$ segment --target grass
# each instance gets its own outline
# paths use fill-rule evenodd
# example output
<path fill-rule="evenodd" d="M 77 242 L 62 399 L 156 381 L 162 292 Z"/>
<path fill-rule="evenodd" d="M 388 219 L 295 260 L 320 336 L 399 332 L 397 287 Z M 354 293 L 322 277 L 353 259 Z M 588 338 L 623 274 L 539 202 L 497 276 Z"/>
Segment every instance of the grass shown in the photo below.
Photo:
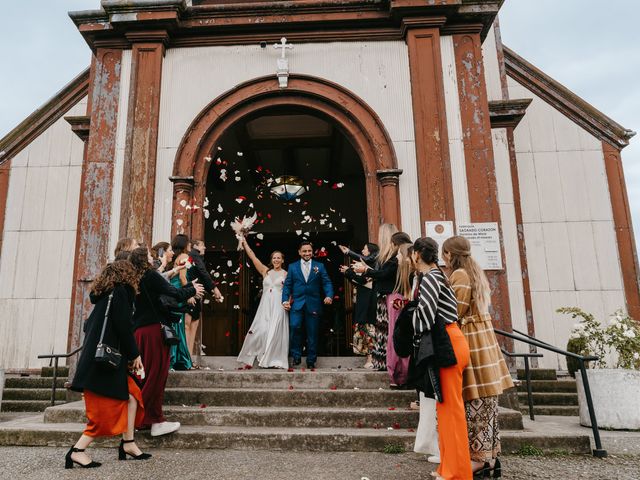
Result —
<path fill-rule="evenodd" d="M 531 445 L 525 444 L 520 447 L 520 449 L 516 452 L 518 455 L 525 456 L 543 456 L 544 454 L 543 450 L 537 447 Z"/>
<path fill-rule="evenodd" d="M 405 449 L 403 445 L 397 444 L 389 444 L 385 445 L 384 450 L 383 450 L 385 454 L 400 454 L 405 453 Z"/>

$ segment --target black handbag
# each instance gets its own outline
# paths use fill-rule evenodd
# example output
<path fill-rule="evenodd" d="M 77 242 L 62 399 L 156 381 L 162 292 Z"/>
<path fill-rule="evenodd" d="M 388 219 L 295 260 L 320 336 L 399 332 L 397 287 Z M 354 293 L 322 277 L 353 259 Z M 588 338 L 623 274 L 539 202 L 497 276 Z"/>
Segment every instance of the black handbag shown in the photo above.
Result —
<path fill-rule="evenodd" d="M 176 332 L 172 326 L 165 324 L 161 324 L 162 333 L 163 337 L 164 343 L 169 346 L 178 345 L 180 341 L 178 337 Z"/>
<path fill-rule="evenodd" d="M 119 367 L 122 359 L 122 354 L 115 348 L 103 342 L 110 309 L 111 302 L 113 297 L 113 291 L 109 296 L 104 318 L 102 329 L 99 341 L 96 348 L 95 356 L 95 360 L 99 365 L 116 371 Z"/>
<path fill-rule="evenodd" d="M 413 353 L 414 345 L 414 340 L 413 315 L 418 304 L 417 300 L 412 300 L 405 305 L 397 318 L 394 328 L 392 341 L 396 354 L 402 358 L 410 357 Z"/>
<path fill-rule="evenodd" d="M 180 342 L 176 332 L 172 326 L 166 323 L 161 322 L 161 328 L 163 340 L 166 345 L 171 346 L 178 345 Z M 148 292 L 145 285 L 142 285 L 148 300 L 151 306 L 155 313 L 159 316 L 152 298 L 151 297 Z M 166 320 L 170 318 L 165 315 Z"/>

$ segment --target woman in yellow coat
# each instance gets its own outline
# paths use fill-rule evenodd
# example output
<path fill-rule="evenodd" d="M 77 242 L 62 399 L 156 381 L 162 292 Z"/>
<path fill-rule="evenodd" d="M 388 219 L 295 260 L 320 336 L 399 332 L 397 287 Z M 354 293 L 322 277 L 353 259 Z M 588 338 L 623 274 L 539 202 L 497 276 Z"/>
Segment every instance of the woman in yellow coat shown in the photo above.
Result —
<path fill-rule="evenodd" d="M 493 479 L 502 476 L 499 456 L 501 449 L 498 425 L 498 396 L 506 389 L 513 387 L 513 383 L 495 335 L 489 310 L 490 302 L 490 286 L 484 272 L 471 255 L 471 248 L 468 240 L 460 236 L 453 236 L 443 243 L 443 259 L 452 272 L 449 279 L 451 286 L 455 292 L 458 304 L 458 316 L 461 329 L 468 342 L 470 350 L 470 362 L 463 374 L 463 390 L 469 438 L 469 445 L 473 471 L 480 479 L 493 473 Z"/>

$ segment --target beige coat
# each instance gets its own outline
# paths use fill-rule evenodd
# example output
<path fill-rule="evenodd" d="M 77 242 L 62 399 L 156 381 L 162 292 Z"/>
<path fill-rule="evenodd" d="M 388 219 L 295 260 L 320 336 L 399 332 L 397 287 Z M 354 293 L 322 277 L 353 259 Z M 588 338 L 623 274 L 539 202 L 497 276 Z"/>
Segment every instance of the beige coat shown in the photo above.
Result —
<path fill-rule="evenodd" d="M 462 331 L 467 339 L 470 350 L 470 362 L 463 374 L 463 400 L 468 401 L 475 399 L 500 395 L 504 390 L 514 386 L 513 382 L 505 362 L 494 332 L 490 315 L 488 313 L 480 314 L 473 296 L 469 277 L 465 269 L 458 269 L 452 273 L 449 279 L 458 301 L 458 316 Z"/>

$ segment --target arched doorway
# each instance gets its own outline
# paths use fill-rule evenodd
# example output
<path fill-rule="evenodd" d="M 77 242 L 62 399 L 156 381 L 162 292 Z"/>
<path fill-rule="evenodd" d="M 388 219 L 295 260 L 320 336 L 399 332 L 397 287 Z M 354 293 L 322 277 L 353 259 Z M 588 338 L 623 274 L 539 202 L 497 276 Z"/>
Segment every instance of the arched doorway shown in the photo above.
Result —
<path fill-rule="evenodd" d="M 207 258 L 211 266 L 218 269 L 218 280 L 223 283 L 228 298 L 224 306 L 205 306 L 205 322 L 203 341 L 208 355 L 236 355 L 249 323 L 257 290 L 250 282 L 261 283 L 250 271 L 245 258 L 233 250 L 233 237 L 228 222 L 231 217 L 260 212 L 258 231 L 261 235 L 255 238 L 256 251 L 266 260 L 272 249 L 284 250 L 288 261 L 294 260 L 297 245 L 303 236 L 317 241 L 317 248 L 327 253 L 326 263 L 333 262 L 334 283 L 341 301 L 325 317 L 326 330 L 336 334 L 334 349 L 333 339 L 325 338 L 325 354 L 346 353 L 350 340 L 349 287 L 342 284 L 337 269 L 341 259 L 335 243 L 344 242 L 357 247 L 369 238 L 375 239 L 378 225 L 384 222 L 400 224 L 397 164 L 392 144 L 378 117 L 364 102 L 343 88 L 321 79 L 294 75 L 286 90 L 280 90 L 272 77 L 255 80 L 240 86 L 211 103 L 193 122 L 178 151 L 174 172 L 173 232 L 186 232 L 193 238 L 205 238 L 210 251 Z M 310 188 L 305 197 L 286 205 L 265 189 L 265 181 L 283 175 L 296 175 Z M 341 324 L 342 339 L 333 327 Z M 209 204 L 202 210 L 191 206 Z"/>

